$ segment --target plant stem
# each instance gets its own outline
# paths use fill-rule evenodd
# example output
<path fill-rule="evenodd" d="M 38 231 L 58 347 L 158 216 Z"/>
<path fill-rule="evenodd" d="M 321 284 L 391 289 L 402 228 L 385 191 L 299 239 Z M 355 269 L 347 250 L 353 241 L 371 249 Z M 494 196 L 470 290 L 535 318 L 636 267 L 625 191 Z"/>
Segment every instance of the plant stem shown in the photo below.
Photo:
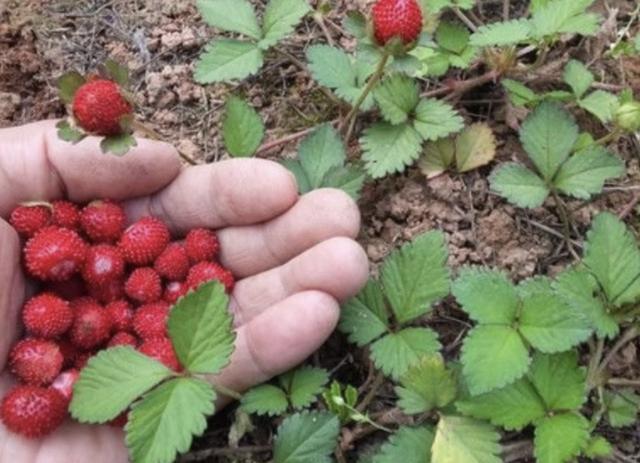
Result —
<path fill-rule="evenodd" d="M 640 337 L 640 327 L 637 325 L 633 325 L 627 329 L 617 341 L 602 361 L 597 368 L 595 372 L 595 378 L 600 378 L 605 372 L 609 363 L 610 363 L 618 352 L 626 345 L 638 337 Z"/>
<path fill-rule="evenodd" d="M 620 131 L 619 130 L 615 130 L 595 141 L 594 142 L 593 144 L 603 146 L 607 144 L 615 139 L 620 135 Z"/>
<path fill-rule="evenodd" d="M 570 235 L 570 221 L 568 212 L 564 204 L 558 194 L 552 186 L 551 192 L 555 202 L 557 210 L 562 222 L 563 228 L 563 236 L 568 249 L 574 259 L 579 260 L 579 257 L 575 250 L 574 250 Z"/>
<path fill-rule="evenodd" d="M 133 128 L 145 134 L 149 138 L 154 140 L 158 140 L 162 141 L 164 139 L 160 134 L 150 127 L 138 121 L 134 121 L 132 125 Z M 180 157 L 184 160 L 191 165 L 198 165 L 199 163 L 194 159 L 192 157 L 181 151 L 176 149 Z"/>
<path fill-rule="evenodd" d="M 212 383 L 212 386 L 217 393 L 234 399 L 239 401 L 240 400 L 241 400 L 243 396 L 239 393 L 233 390 L 222 385 L 216 383 Z"/>
<path fill-rule="evenodd" d="M 610 378 L 607 382 L 607 384 L 614 386 L 631 387 L 640 388 L 640 379 L 634 380 L 635 379 L 619 378 Z"/>
<path fill-rule="evenodd" d="M 589 391 L 596 386 L 597 373 L 600 363 L 602 359 L 604 347 L 604 339 L 598 338 L 596 347 L 592 351 L 590 360 L 587 372 L 587 386 Z"/>

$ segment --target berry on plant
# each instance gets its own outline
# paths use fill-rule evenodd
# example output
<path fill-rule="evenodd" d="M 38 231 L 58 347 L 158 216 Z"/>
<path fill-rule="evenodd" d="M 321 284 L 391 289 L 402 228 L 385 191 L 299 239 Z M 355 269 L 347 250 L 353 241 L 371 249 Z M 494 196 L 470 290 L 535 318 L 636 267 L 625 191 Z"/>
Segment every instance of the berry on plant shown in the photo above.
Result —
<path fill-rule="evenodd" d="M 78 125 L 87 132 L 98 135 L 108 136 L 121 134 L 123 130 L 121 123 L 123 118 L 132 114 L 132 108 L 130 104 L 123 96 L 119 87 L 115 82 L 104 79 L 92 79 L 80 86 L 75 93 L 72 105 L 73 113 Z"/>
<path fill-rule="evenodd" d="M 88 246 L 76 232 L 61 227 L 51 226 L 41 230 L 27 242 L 24 251 L 26 268 L 32 276 L 44 281 L 61 281 L 68 280 L 72 275 L 80 270 L 84 262 Z"/>
<path fill-rule="evenodd" d="M 204 283 L 215 280 L 220 281 L 226 288 L 227 292 L 231 292 L 235 283 L 234 277 L 230 271 L 215 263 L 211 262 L 201 262 L 192 267 L 189 272 L 187 278 L 186 283 L 189 289 L 195 289 Z"/>
<path fill-rule="evenodd" d="M 155 261 L 154 264 L 154 268 L 158 273 L 161 276 L 169 280 L 175 280 L 180 281 L 184 280 L 189 269 L 189 259 L 184 245 L 180 243 L 170 243 Z"/>
<path fill-rule="evenodd" d="M 67 401 L 57 390 L 27 385 L 20 385 L 13 388 L 4 398 L 0 407 L 0 417 L 5 426 L 11 431 L 29 438 L 40 438 L 53 432 L 62 424 L 67 414 Z"/>
<path fill-rule="evenodd" d="M 396 37 L 400 38 L 405 45 L 415 42 L 418 38 L 422 30 L 423 22 L 422 10 L 416 0 L 379 0 L 373 5 L 372 13 L 374 34 L 378 44 L 383 45 L 387 44 L 390 40 Z"/>
<path fill-rule="evenodd" d="M 162 363 L 169 368 L 175 371 L 180 371 L 181 367 L 172 344 L 168 338 L 164 337 L 159 337 L 147 340 L 142 343 L 138 350 L 142 353 Z"/>
<path fill-rule="evenodd" d="M 68 302 L 50 293 L 43 293 L 32 298 L 24 305 L 22 313 L 22 318 L 27 331 L 34 336 L 49 339 L 55 338 L 60 336 L 67 332 L 73 321 L 73 312 Z"/>
<path fill-rule="evenodd" d="M 44 340 L 33 338 L 27 338 L 18 342 L 13 348 L 10 354 L 10 366 L 12 373 L 18 377 L 23 383 L 38 386 L 45 386 L 50 384 L 61 371 L 63 362 L 63 356 L 57 344 L 51 341 Z"/>
<path fill-rule="evenodd" d="M 219 242 L 215 233 L 209 229 L 198 228 L 188 232 L 185 238 L 185 247 L 187 255 L 193 264 L 199 263 L 200 262 L 213 260 L 216 256 L 219 250 Z"/>
<path fill-rule="evenodd" d="M 125 283 L 125 292 L 127 296 L 136 301 L 142 303 L 150 303 L 159 300 L 162 295 L 162 288 L 161 279 L 157 272 L 152 268 L 148 267 L 142 267 L 134 270 Z"/>
<path fill-rule="evenodd" d="M 125 212 L 119 204 L 109 200 L 97 200 L 90 203 L 81 210 L 81 225 L 82 229 L 89 237 L 93 242 L 101 242 L 112 243 L 117 241 L 120 237 L 125 227 L 126 219 Z"/>
<path fill-rule="evenodd" d="M 51 210 L 50 208 L 40 204 L 29 205 L 25 204 L 15 208 L 10 215 L 9 222 L 19 234 L 26 238 L 30 238 L 37 232 L 51 223 Z"/>
<path fill-rule="evenodd" d="M 162 253 L 167 246 L 170 240 L 170 233 L 166 225 L 159 219 L 152 217 L 144 217 L 127 228 L 124 232 L 120 240 L 119 245 L 124 255 L 127 262 L 139 266 L 152 264 L 157 257 Z"/>

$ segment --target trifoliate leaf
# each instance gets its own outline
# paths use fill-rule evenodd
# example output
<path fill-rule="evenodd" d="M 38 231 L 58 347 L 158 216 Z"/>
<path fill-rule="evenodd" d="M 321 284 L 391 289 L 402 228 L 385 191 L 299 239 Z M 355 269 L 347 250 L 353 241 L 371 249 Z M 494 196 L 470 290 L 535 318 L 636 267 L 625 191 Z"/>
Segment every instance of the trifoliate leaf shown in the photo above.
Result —
<path fill-rule="evenodd" d="M 640 295 L 640 254 L 635 238 L 627 229 L 624 223 L 611 213 L 601 213 L 594 219 L 591 229 L 587 234 L 587 240 L 585 244 L 584 262 L 594 275 L 603 289 L 609 301 L 617 306 L 636 301 Z"/>
<path fill-rule="evenodd" d="M 419 101 L 419 91 L 417 83 L 413 78 L 399 74 L 394 74 L 381 82 L 374 91 L 374 97 L 380 109 L 383 118 L 388 122 L 395 125 L 405 122 L 408 118 L 410 113 L 414 110 Z"/>
<path fill-rule="evenodd" d="M 599 16 L 589 13 L 585 13 L 586 9 L 592 4 L 594 0 L 551 0 L 547 4 L 536 9 L 532 17 L 532 34 L 536 39 L 540 39 L 558 34 L 570 33 L 574 33 L 586 36 L 595 34 L 598 28 Z"/>
<path fill-rule="evenodd" d="M 581 415 L 577 413 L 564 413 L 553 416 L 544 418 L 538 422 L 535 432 L 534 447 L 534 454 L 538 463 L 565 463 L 578 456 L 588 443 L 589 437 L 589 422 Z"/>
<path fill-rule="evenodd" d="M 552 287 L 552 281 L 547 277 L 538 275 L 533 277 L 522 280 L 518 283 L 517 287 L 517 291 L 521 299 L 522 298 L 526 298 L 539 293 L 547 293 L 551 291 Z"/>
<path fill-rule="evenodd" d="M 348 165 L 344 166 L 338 166 L 334 167 L 327 172 L 323 181 L 323 187 L 341 189 L 355 200 L 357 201 L 360 196 L 362 188 L 366 179 L 366 174 L 360 165 Z"/>
<path fill-rule="evenodd" d="M 401 386 L 394 388 L 399 398 L 398 405 L 406 414 L 419 414 L 428 412 L 435 408 L 441 409 L 453 401 L 456 395 L 457 389 L 456 380 L 452 371 L 448 370 L 441 356 L 434 354 L 423 357 L 403 375 L 400 382 Z"/>
<path fill-rule="evenodd" d="M 540 98 L 535 92 L 523 84 L 514 80 L 508 79 L 503 79 L 501 83 L 505 88 L 512 104 L 517 107 L 522 107 L 537 103 Z"/>
<path fill-rule="evenodd" d="M 501 447 L 499 443 L 500 435 L 491 425 L 468 418 L 444 415 L 440 418 L 437 427 L 432 449 L 432 456 L 431 463 L 498 463 L 502 461 L 500 457 Z"/>
<path fill-rule="evenodd" d="M 425 146 L 423 154 L 418 163 L 419 168 L 427 178 L 432 178 L 441 174 L 450 167 L 455 159 L 455 141 L 451 138 L 442 138 L 433 142 L 428 142 Z"/>
<path fill-rule="evenodd" d="M 233 323 L 232 317 L 228 310 L 229 299 L 222 284 L 216 281 L 202 285 L 195 291 L 189 293 L 178 301 L 170 313 L 168 324 L 168 330 L 178 358 L 183 366 L 191 373 L 216 374 L 227 365 L 234 349 L 235 334 L 232 327 Z"/>
<path fill-rule="evenodd" d="M 206 418 L 214 412 L 215 393 L 210 385 L 201 380 L 193 378 L 176 378 L 160 386 L 144 396 L 142 400 L 133 405 L 126 428 L 126 441 L 132 461 L 136 463 L 173 463 L 177 454 L 189 450 L 194 436 L 200 436 L 208 426 Z"/>
<path fill-rule="evenodd" d="M 517 331 L 509 326 L 491 325 L 479 325 L 470 331 L 463 344 L 461 359 L 465 380 L 472 395 L 479 395 L 507 385 L 522 377 L 529 368 L 530 359 L 528 351 Z"/>
<path fill-rule="evenodd" d="M 262 33 L 255 14 L 254 8 L 248 0 L 198 0 L 197 5 L 200 12 L 205 22 L 212 26 L 225 31 L 236 32 L 247 36 L 257 40 L 261 39 Z"/>
<path fill-rule="evenodd" d="M 310 12 L 311 8 L 306 0 L 270 0 L 265 10 L 263 21 L 263 38 L 260 42 L 260 48 L 265 49 L 270 47 L 292 32 L 296 26 L 306 14 Z"/>
<path fill-rule="evenodd" d="M 378 283 L 370 279 L 364 289 L 355 297 L 351 299 L 345 304 L 341 313 L 341 318 L 339 326 L 340 331 L 347 333 L 349 341 L 356 344 L 361 347 L 366 345 L 379 337 L 387 331 L 389 314 L 388 314 L 385 301 L 384 296 Z"/>
<path fill-rule="evenodd" d="M 100 143 L 100 148 L 103 153 L 109 153 L 118 156 L 122 156 L 129 152 L 130 149 L 138 145 L 134 136 L 129 133 L 124 133 L 119 135 L 108 136 L 102 139 Z"/>
<path fill-rule="evenodd" d="M 282 387 L 288 391 L 291 404 L 294 409 L 299 409 L 304 408 L 312 404 L 316 399 L 329 379 L 329 375 L 327 371 L 321 368 L 317 368 L 305 366 L 283 375 L 279 377 L 279 381 Z"/>
<path fill-rule="evenodd" d="M 611 457 L 613 452 L 613 447 L 604 437 L 600 436 L 593 436 L 589 441 L 586 447 L 583 452 L 584 456 L 588 458 L 595 459 L 596 461 L 607 458 Z"/>
<path fill-rule="evenodd" d="M 542 102 L 524 122 L 520 131 L 520 138 L 525 150 L 544 179 L 551 181 L 561 165 L 569 156 L 578 136 L 578 128 L 570 114 L 554 103 Z"/>
<path fill-rule="evenodd" d="M 491 324 L 510 325 L 515 320 L 519 305 L 519 300 L 517 292 L 513 284 L 503 272 L 479 267 L 466 267 L 461 270 L 459 276 L 453 283 L 452 293 L 470 318 L 478 323 Z"/>
<path fill-rule="evenodd" d="M 173 372 L 160 363 L 140 353 L 129 347 L 115 347 L 100 352 L 93 357 L 82 371 L 79 378 L 74 387 L 74 393 L 70 408 L 71 416 L 82 423 L 104 423 L 116 417 L 122 412 L 137 398 L 164 380 L 172 376 Z"/>
<path fill-rule="evenodd" d="M 76 90 L 85 83 L 85 79 L 79 72 L 75 71 L 71 71 L 64 74 L 58 79 L 57 84 L 59 91 L 59 95 L 61 100 L 66 104 L 71 104 L 73 100 Z"/>
<path fill-rule="evenodd" d="M 245 157 L 252 156 L 258 148 L 264 136 L 264 125 L 258 113 L 248 103 L 241 99 L 236 97 L 232 97 L 226 102 L 225 114 L 222 127 L 225 146 L 228 152 L 236 157 Z"/>
<path fill-rule="evenodd" d="M 220 39 L 209 44 L 200 58 L 197 64 L 194 76 L 196 81 L 203 84 L 241 79 L 257 72 L 261 67 L 263 63 L 263 56 L 261 50 L 253 43 L 227 39 Z"/>
<path fill-rule="evenodd" d="M 494 425 L 502 427 L 510 431 L 519 430 L 545 416 L 545 407 L 531 383 L 526 379 L 520 379 L 514 383 L 501 389 L 495 390 L 491 392 L 456 402 L 456 407 L 462 414 L 476 418 L 490 421 Z"/>
<path fill-rule="evenodd" d="M 439 46 L 450 52 L 454 53 L 458 55 L 462 53 L 466 49 L 469 44 L 469 40 L 470 34 L 467 28 L 461 25 L 452 23 L 447 21 L 441 21 L 436 31 L 435 38 Z"/>
<path fill-rule="evenodd" d="M 356 82 L 357 76 L 350 57 L 341 49 L 325 45 L 312 45 L 307 51 L 307 55 L 309 70 L 316 81 L 321 85 L 334 89 L 345 87 L 356 87 Z"/>
<path fill-rule="evenodd" d="M 419 133 L 409 124 L 392 125 L 385 123 L 377 123 L 365 130 L 360 142 L 364 151 L 362 158 L 366 163 L 365 167 L 370 176 L 374 178 L 380 178 L 390 174 L 403 171 L 418 158 L 421 146 L 421 139 Z"/>
<path fill-rule="evenodd" d="M 372 458 L 372 463 L 431 463 L 431 448 L 433 443 L 434 435 L 433 430 L 428 427 L 420 426 L 422 427 L 402 427 L 397 430 L 381 448 L 379 452 Z"/>
<path fill-rule="evenodd" d="M 471 45 L 478 47 L 501 46 L 513 45 L 528 41 L 531 34 L 531 25 L 529 20 L 523 19 L 517 19 L 504 22 L 494 23 L 479 27 L 477 31 L 472 34 L 470 40 Z"/>
<path fill-rule="evenodd" d="M 381 281 L 384 292 L 399 323 L 406 323 L 426 313 L 431 309 L 431 305 L 448 294 L 450 285 L 449 272 L 447 265 L 448 252 L 443 232 L 431 231 L 418 236 L 398 250 L 394 251 L 385 261 L 382 270 Z"/>
<path fill-rule="evenodd" d="M 346 159 L 346 155 L 344 147 L 335 129 L 330 124 L 324 124 L 317 129 L 299 145 L 299 156 L 300 162 L 309 180 L 311 189 L 315 189 L 323 186 L 323 181 L 330 170 L 343 165 Z"/>
<path fill-rule="evenodd" d="M 588 95 L 584 98 L 578 101 L 579 106 L 592 114 L 602 122 L 605 123 L 612 121 L 619 106 L 618 98 L 614 94 L 601 90 L 596 90 Z"/>
<path fill-rule="evenodd" d="M 273 416 L 280 415 L 286 411 L 288 406 L 287 396 L 283 390 L 271 384 L 264 384 L 253 388 L 246 392 L 242 397 L 241 406 L 244 411 L 248 413 L 260 415 L 268 415 Z"/>
<path fill-rule="evenodd" d="M 441 345 L 438 340 L 437 333 L 428 328 L 419 328 L 407 328 L 396 333 L 388 334 L 371 345 L 371 356 L 376 366 L 386 375 L 396 380 L 406 373 L 410 367 L 418 362 L 423 355 L 436 353 L 440 349 Z"/>
<path fill-rule="evenodd" d="M 578 366 L 576 353 L 571 351 L 565 353 L 549 355 L 545 354 L 536 354 L 533 359 L 529 376 L 532 383 L 545 403 L 547 410 L 578 410 L 586 400 L 586 373 L 584 369 Z"/>
<path fill-rule="evenodd" d="M 58 128 L 57 134 L 60 139 L 74 144 L 84 139 L 88 135 L 72 126 L 71 125 L 68 120 L 62 119 L 56 125 L 57 130 Z"/>
<path fill-rule="evenodd" d="M 570 60 L 566 66 L 564 72 L 564 80 L 572 89 L 576 97 L 579 99 L 583 96 L 593 83 L 594 77 L 584 64 L 576 60 Z"/>
<path fill-rule="evenodd" d="M 433 99 L 421 99 L 415 110 L 415 116 L 414 127 L 420 134 L 424 140 L 431 141 L 441 138 L 460 131 L 464 126 L 464 122 L 462 118 L 452 106 L 439 100 Z"/>
<path fill-rule="evenodd" d="M 507 163 L 500 166 L 493 171 L 490 177 L 491 188 L 510 202 L 520 207 L 531 208 L 535 208 L 541 206 L 549 194 L 549 190 L 543 180 L 533 172 L 525 167 L 515 163 Z"/>
<path fill-rule="evenodd" d="M 607 420 L 612 427 L 619 427 L 630 426 L 636 422 L 637 416 L 640 411 L 640 396 L 635 393 L 632 389 L 623 389 L 615 391 L 606 391 L 604 396 L 605 400 Z"/>
<path fill-rule="evenodd" d="M 490 127 L 485 123 L 476 123 L 464 129 L 456 138 L 456 159 L 457 171 L 463 173 L 477 168 L 486 165 L 494 159 L 496 152 L 496 141 L 493 133 Z"/>
<path fill-rule="evenodd" d="M 331 463 L 330 456 L 336 445 L 340 427 L 338 418 L 330 413 L 322 412 L 306 412 L 293 415 L 284 420 L 279 427 L 274 447 L 274 463 Z"/>

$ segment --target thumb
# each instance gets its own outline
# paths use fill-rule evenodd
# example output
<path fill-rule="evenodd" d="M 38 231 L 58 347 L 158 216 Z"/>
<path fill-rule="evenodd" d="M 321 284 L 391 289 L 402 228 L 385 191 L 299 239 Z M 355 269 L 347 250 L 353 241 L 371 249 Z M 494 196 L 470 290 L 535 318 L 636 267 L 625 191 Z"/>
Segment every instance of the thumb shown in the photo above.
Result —
<path fill-rule="evenodd" d="M 17 335 L 20 309 L 25 293 L 25 282 L 20 266 L 20 243 L 17 233 L 8 223 L 0 218 L 0 320 L 3 320 L 0 324 L 0 371 L 4 370 L 9 350 Z"/>

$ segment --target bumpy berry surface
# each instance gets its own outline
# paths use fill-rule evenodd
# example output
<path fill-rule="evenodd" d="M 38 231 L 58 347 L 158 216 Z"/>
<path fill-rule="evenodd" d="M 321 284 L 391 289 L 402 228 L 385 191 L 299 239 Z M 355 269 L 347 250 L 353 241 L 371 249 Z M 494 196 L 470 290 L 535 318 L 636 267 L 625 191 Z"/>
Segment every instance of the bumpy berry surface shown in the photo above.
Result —
<path fill-rule="evenodd" d="M 92 286 L 88 288 L 90 296 L 97 300 L 102 304 L 107 304 L 121 299 L 125 297 L 124 286 L 124 282 L 121 280 L 114 280 L 104 285 Z"/>
<path fill-rule="evenodd" d="M 91 286 L 100 286 L 105 285 L 115 280 L 119 280 L 124 275 L 125 269 L 125 262 L 121 252 L 116 246 L 103 244 L 90 247 L 87 252 L 84 265 L 82 271 L 82 275 L 85 281 Z"/>
<path fill-rule="evenodd" d="M 119 300 L 108 304 L 105 308 L 111 319 L 114 331 L 131 331 L 134 312 L 130 304 L 125 300 Z"/>
<path fill-rule="evenodd" d="M 405 45 L 417 40 L 422 30 L 422 26 L 423 22 L 421 9 L 416 0 L 378 0 L 373 7 L 372 13 L 374 32 L 375 38 L 379 44 L 384 45 L 394 37 L 399 37 Z"/>
<path fill-rule="evenodd" d="M 75 369 L 72 369 L 61 372 L 51 385 L 51 388 L 57 391 L 69 402 L 71 401 L 73 394 L 73 388 L 75 384 L 79 377 L 79 371 Z"/>
<path fill-rule="evenodd" d="M 79 87 L 74 96 L 72 107 L 73 113 L 78 124 L 81 128 L 90 133 L 107 136 L 122 134 L 121 121 L 122 117 L 132 114 L 132 107 L 122 95 L 119 87 L 115 82 L 103 79 L 96 79 L 88 82 Z"/>
<path fill-rule="evenodd" d="M 170 233 L 166 225 L 158 219 L 153 217 L 144 217 L 126 229 L 120 239 L 119 246 L 123 252 L 126 260 L 130 263 L 139 266 L 152 264 L 157 257 L 164 251 L 170 240 Z"/>
<path fill-rule="evenodd" d="M 27 338 L 18 342 L 13 348 L 10 354 L 10 366 L 12 373 L 18 377 L 23 383 L 32 385 L 41 386 L 49 385 L 57 376 L 61 371 L 63 363 L 63 356 L 57 344 L 51 341 L 44 340 L 33 338 Z"/>
<path fill-rule="evenodd" d="M 185 238 L 185 248 L 190 261 L 194 264 L 200 262 L 213 260 L 216 256 L 219 250 L 219 242 L 216 234 L 210 230 L 200 228 L 189 231 Z"/>
<path fill-rule="evenodd" d="M 194 290 L 204 283 L 215 280 L 220 281 L 226 288 L 227 292 L 231 292 L 235 283 L 234 277 L 230 271 L 215 263 L 211 262 L 202 262 L 193 266 L 189 271 L 186 282 L 189 289 Z"/>
<path fill-rule="evenodd" d="M 112 328 L 112 322 L 107 311 L 91 298 L 82 298 L 71 302 L 72 307 L 75 313 L 75 318 L 69 334 L 71 342 L 78 348 L 88 350 L 99 346 L 103 344 L 109 339 Z"/>
<path fill-rule="evenodd" d="M 142 353 L 162 363 L 169 368 L 175 371 L 181 371 L 181 366 L 178 360 L 171 341 L 167 338 L 154 338 L 144 341 L 141 345 L 138 350 Z"/>
<path fill-rule="evenodd" d="M 61 227 L 51 226 L 41 230 L 27 242 L 24 250 L 25 264 L 29 274 L 41 280 L 48 281 L 66 281 L 82 268 L 87 250 L 87 245 L 76 232 Z"/>
<path fill-rule="evenodd" d="M 167 337 L 167 322 L 169 314 L 169 305 L 162 301 L 141 306 L 134 314 L 133 326 L 135 332 L 141 340 L 146 340 L 158 337 Z"/>
<path fill-rule="evenodd" d="M 106 347 L 126 346 L 130 346 L 136 348 L 138 345 L 138 339 L 133 335 L 128 332 L 121 331 L 115 334 L 108 343 Z"/>
<path fill-rule="evenodd" d="M 50 339 L 58 337 L 67 332 L 73 321 L 73 312 L 68 302 L 53 294 L 49 293 L 43 293 L 30 299 L 23 307 L 22 316 L 23 322 L 28 332 L 34 336 Z"/>
<path fill-rule="evenodd" d="M 175 304 L 178 300 L 188 292 L 188 286 L 185 284 L 187 283 L 174 281 L 167 283 L 163 295 L 163 300 L 171 305 Z"/>
<path fill-rule="evenodd" d="M 52 215 L 52 221 L 55 225 L 77 231 L 79 227 L 80 219 L 80 209 L 74 204 L 68 201 L 62 200 L 52 201 L 52 206 L 53 210 Z"/>
<path fill-rule="evenodd" d="M 67 414 L 67 400 L 56 390 L 33 386 L 21 385 L 12 389 L 4 398 L 0 407 L 0 417 L 5 426 L 11 431 L 29 438 L 41 438 L 55 431 L 63 422 Z"/>
<path fill-rule="evenodd" d="M 111 243 L 116 242 L 121 236 L 126 224 L 126 216 L 124 211 L 118 203 L 108 200 L 98 200 L 90 203 L 81 210 L 81 228 L 92 241 L 100 243 L 102 242 Z"/>
<path fill-rule="evenodd" d="M 190 266 L 185 246 L 180 243 L 170 243 L 155 261 L 154 264 L 154 268 L 160 276 L 169 280 L 181 281 L 185 279 Z"/>
<path fill-rule="evenodd" d="M 130 275 L 125 284 L 125 293 L 132 299 L 140 303 L 149 303 L 154 302 L 160 299 L 162 295 L 162 287 L 160 275 L 152 268 L 148 267 L 142 267 L 134 270 Z"/>
<path fill-rule="evenodd" d="M 41 205 L 27 206 L 29 205 L 23 205 L 15 208 L 10 215 L 9 222 L 19 234 L 26 238 L 30 238 L 38 231 L 47 226 L 51 223 L 51 211 L 48 207 Z"/>

